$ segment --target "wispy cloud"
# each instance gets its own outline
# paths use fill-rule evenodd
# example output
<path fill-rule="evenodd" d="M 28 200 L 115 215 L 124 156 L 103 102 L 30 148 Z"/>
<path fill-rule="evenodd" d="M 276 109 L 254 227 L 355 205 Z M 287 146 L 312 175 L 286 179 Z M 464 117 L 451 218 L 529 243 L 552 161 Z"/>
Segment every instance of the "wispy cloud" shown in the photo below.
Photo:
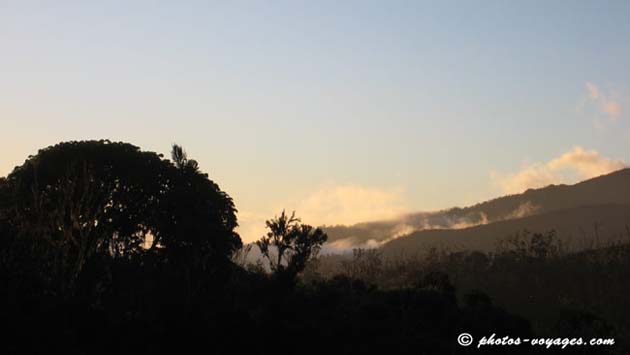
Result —
<path fill-rule="evenodd" d="M 582 147 L 576 146 L 569 151 L 564 153 L 558 157 L 545 162 L 539 162 L 525 165 L 519 172 L 505 174 L 496 172 L 491 172 L 491 177 L 494 183 L 498 186 L 506 193 L 519 193 L 529 188 L 540 188 L 551 184 L 564 183 L 572 183 L 582 180 L 609 173 L 626 167 L 625 163 L 621 161 L 608 158 L 603 156 L 594 150 L 586 150 Z"/>
<path fill-rule="evenodd" d="M 615 121 L 619 119 L 622 110 L 621 105 L 618 99 L 618 95 L 613 91 L 605 91 L 595 84 L 587 81 L 586 86 L 587 93 L 590 101 L 597 109 L 600 113 L 606 115 L 610 120 Z"/>

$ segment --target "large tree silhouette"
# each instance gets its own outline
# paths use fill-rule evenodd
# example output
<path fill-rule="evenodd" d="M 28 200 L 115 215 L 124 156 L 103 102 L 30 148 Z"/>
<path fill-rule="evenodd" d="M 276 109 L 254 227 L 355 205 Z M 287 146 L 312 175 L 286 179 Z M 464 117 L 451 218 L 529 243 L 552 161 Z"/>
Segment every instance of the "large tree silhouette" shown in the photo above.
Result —
<path fill-rule="evenodd" d="M 173 163 L 152 152 L 145 152 L 130 144 L 105 141 L 64 142 L 41 150 L 12 172 L 2 184 L 0 215 L 19 232 L 14 242 L 7 246 L 9 254 L 28 249 L 29 258 L 35 258 L 44 279 L 55 286 L 57 292 L 72 292 L 76 281 L 88 261 L 96 255 L 109 258 L 130 258 L 150 251 L 162 255 L 164 262 L 176 264 L 188 263 L 188 269 L 206 270 L 211 266 L 227 264 L 232 253 L 241 246 L 240 237 L 233 231 L 237 224 L 232 199 L 204 174 L 200 173 L 192 160 L 183 166 L 178 162 Z"/>

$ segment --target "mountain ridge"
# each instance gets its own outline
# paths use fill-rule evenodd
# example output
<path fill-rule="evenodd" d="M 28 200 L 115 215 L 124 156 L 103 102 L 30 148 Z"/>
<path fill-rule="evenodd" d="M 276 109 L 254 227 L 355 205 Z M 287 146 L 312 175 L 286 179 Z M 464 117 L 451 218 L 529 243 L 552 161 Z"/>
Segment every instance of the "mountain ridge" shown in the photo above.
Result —
<path fill-rule="evenodd" d="M 587 249 L 594 244 L 609 245 L 617 241 L 630 238 L 630 204 L 596 204 L 552 211 L 542 214 L 537 214 L 520 218 L 495 222 L 461 229 L 439 229 L 423 230 L 386 242 L 381 248 L 385 254 L 392 255 L 404 253 L 413 254 L 432 247 L 437 247 L 458 250 L 477 250 L 487 252 L 491 252 L 495 250 L 499 241 L 514 235 L 523 233 L 527 231 L 531 233 L 544 233 L 554 230 L 566 246 L 575 250 Z"/>
<path fill-rule="evenodd" d="M 522 193 L 503 196 L 485 201 L 466 207 L 456 207 L 434 212 L 421 212 L 408 214 L 396 220 L 367 222 L 357 224 L 350 226 L 323 226 L 329 237 L 329 244 L 342 248 L 361 246 L 364 247 L 379 246 L 405 235 L 413 234 L 425 230 L 459 230 L 470 227 L 531 216 L 546 214 L 550 212 L 587 206 L 615 204 L 620 205 L 630 204 L 630 168 L 625 168 L 611 173 L 589 179 L 570 185 L 549 185 L 543 188 L 529 189 Z"/>

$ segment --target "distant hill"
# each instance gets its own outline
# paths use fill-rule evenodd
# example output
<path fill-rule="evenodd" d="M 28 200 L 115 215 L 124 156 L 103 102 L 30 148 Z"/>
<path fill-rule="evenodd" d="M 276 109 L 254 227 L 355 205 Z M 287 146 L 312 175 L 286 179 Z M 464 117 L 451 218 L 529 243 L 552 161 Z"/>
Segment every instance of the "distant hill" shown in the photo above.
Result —
<path fill-rule="evenodd" d="M 519 217 L 521 213 L 532 214 L 540 214 L 556 210 L 590 205 L 605 204 L 630 204 L 630 169 L 623 169 L 618 171 L 591 179 L 572 185 L 551 185 L 547 187 L 538 189 L 530 189 L 521 194 L 506 196 L 478 204 L 458 211 L 459 213 L 471 215 L 484 213 L 490 221 L 494 221 Z"/>
<path fill-rule="evenodd" d="M 607 204 L 601 205 L 585 206 L 559 210 L 527 217 L 495 222 L 463 229 L 424 230 L 415 232 L 409 235 L 392 240 L 382 246 L 383 253 L 389 255 L 412 254 L 425 250 L 429 247 L 434 247 L 458 250 L 478 250 L 488 252 L 494 251 L 499 240 L 527 230 L 533 233 L 538 232 L 543 233 L 553 229 L 562 240 L 573 250 L 580 250 L 598 246 L 608 246 L 612 241 L 623 240 L 630 241 L 630 236 L 628 230 L 630 226 L 630 205 Z"/>
<path fill-rule="evenodd" d="M 555 224 L 563 224 L 563 229 L 570 230 L 571 221 L 592 224 L 606 217 L 605 213 L 622 213 L 630 202 L 630 169 L 623 169 L 618 171 L 591 179 L 572 185 L 552 185 L 538 189 L 530 189 L 521 194 L 505 196 L 464 208 L 456 208 L 435 212 L 424 212 L 407 215 L 397 220 L 363 223 L 351 226 L 332 226 L 324 227 L 329 236 L 329 245 L 341 248 L 346 248 L 354 246 L 377 246 L 388 243 L 387 248 L 409 242 L 392 240 L 404 235 L 410 235 L 404 238 L 433 240 L 458 235 L 455 239 L 465 238 L 471 227 L 515 220 L 533 216 L 543 216 L 555 211 L 563 211 L 553 216 L 565 218 L 565 222 L 551 223 L 551 215 L 537 219 L 526 219 L 520 222 L 500 223 L 495 233 L 514 233 L 519 228 L 527 228 L 534 230 L 534 225 L 528 227 L 527 223 L 534 223 L 541 228 L 551 229 Z M 491 229 L 480 228 L 481 231 L 491 236 L 495 234 Z M 620 224 L 621 220 L 614 222 Z M 445 237 L 432 237 L 439 235 Z"/>

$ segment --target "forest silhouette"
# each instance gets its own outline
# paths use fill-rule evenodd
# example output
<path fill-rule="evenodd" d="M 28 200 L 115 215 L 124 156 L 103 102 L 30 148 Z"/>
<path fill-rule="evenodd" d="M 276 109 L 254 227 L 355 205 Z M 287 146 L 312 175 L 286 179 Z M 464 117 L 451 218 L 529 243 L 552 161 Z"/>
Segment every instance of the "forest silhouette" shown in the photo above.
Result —
<path fill-rule="evenodd" d="M 303 223 L 295 213 L 282 212 L 266 221 L 267 234 L 254 244 L 244 246 L 237 232 L 237 209 L 231 197 L 219 187 L 179 145 L 173 145 L 170 159 L 129 144 L 104 140 L 66 142 L 44 148 L 0 180 L 0 285 L 3 297 L 0 307 L 5 325 L 1 353 L 131 354 L 178 353 L 335 354 L 391 354 L 546 353 L 621 354 L 629 352 L 630 318 L 628 301 L 630 262 L 630 244 L 625 243 L 573 253 L 566 252 L 553 233 L 525 233 L 503 241 L 493 253 L 470 251 L 453 253 L 431 249 L 422 257 L 387 259 L 377 250 L 355 250 L 351 258 L 336 262 L 334 256 L 319 255 L 327 237 L 325 230 Z M 532 349 L 528 346 L 475 348 L 459 346 L 457 338 L 463 331 L 477 337 L 492 335 L 518 337 L 616 337 L 617 345 L 610 347 Z M 251 248 L 258 248 L 263 258 L 255 263 L 245 257 Z"/>

